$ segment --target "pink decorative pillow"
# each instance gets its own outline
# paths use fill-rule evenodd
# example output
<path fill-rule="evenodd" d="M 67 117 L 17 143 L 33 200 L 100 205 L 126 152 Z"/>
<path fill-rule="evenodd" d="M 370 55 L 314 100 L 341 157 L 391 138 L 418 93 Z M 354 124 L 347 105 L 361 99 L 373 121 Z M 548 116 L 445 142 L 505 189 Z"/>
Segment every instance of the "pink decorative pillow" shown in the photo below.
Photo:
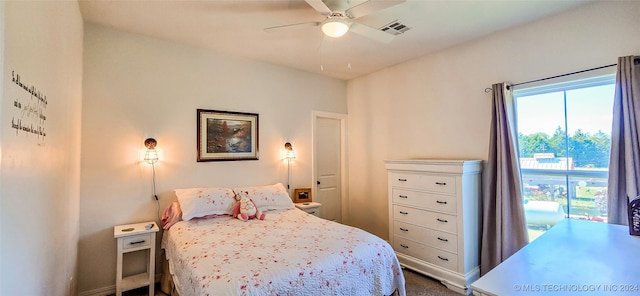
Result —
<path fill-rule="evenodd" d="M 175 200 L 170 206 L 166 208 L 164 212 L 161 220 L 162 222 L 162 228 L 166 230 L 170 228 L 171 226 L 180 221 L 182 221 L 182 212 L 179 203 Z"/>
<path fill-rule="evenodd" d="M 176 189 L 175 192 L 182 211 L 182 219 L 186 221 L 196 218 L 211 215 L 231 215 L 233 212 L 233 208 L 236 201 L 234 193 L 230 188 L 191 188 L 187 189 Z"/>
<path fill-rule="evenodd" d="M 294 205 L 285 187 L 280 183 L 272 185 L 248 187 L 234 188 L 234 192 L 246 191 L 249 197 L 259 209 L 263 211 L 289 209 L 294 208 Z"/>

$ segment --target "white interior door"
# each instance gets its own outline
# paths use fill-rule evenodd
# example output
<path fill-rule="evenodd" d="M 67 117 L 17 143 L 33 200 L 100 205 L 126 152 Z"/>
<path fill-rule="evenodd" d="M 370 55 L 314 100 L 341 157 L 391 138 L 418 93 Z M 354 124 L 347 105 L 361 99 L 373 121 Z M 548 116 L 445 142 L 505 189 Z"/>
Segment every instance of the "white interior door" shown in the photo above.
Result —
<path fill-rule="evenodd" d="M 343 114 L 322 114 L 316 113 L 314 119 L 314 173 L 316 185 L 313 200 L 322 204 L 320 211 L 320 217 L 325 219 L 343 223 L 344 201 L 344 194 L 345 190 L 343 182 L 344 176 L 345 155 L 344 122 L 346 119 Z"/>

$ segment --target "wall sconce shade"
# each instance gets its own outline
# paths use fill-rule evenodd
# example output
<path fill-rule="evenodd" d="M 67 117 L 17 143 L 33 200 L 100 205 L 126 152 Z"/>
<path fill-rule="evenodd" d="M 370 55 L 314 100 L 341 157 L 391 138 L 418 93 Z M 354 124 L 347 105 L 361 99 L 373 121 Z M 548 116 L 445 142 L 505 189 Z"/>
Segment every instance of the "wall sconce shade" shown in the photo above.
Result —
<path fill-rule="evenodd" d="M 157 163 L 158 159 L 159 159 L 155 148 L 157 144 L 156 140 L 152 138 L 147 138 L 144 143 L 147 150 L 145 153 L 144 161 L 148 163 L 153 165 L 153 164 Z"/>
<path fill-rule="evenodd" d="M 291 143 L 288 142 L 284 145 L 286 152 L 285 158 L 288 160 L 292 160 L 296 158 L 296 156 L 295 152 L 292 147 Z"/>
<path fill-rule="evenodd" d="M 321 28 L 325 35 L 336 38 L 345 35 L 349 29 L 349 26 L 347 21 L 343 19 L 337 18 L 329 18 L 323 22 Z"/>
<path fill-rule="evenodd" d="M 291 168 L 291 161 L 295 160 L 296 156 L 291 143 L 287 142 L 284 146 L 286 152 L 285 157 L 287 161 L 287 167 L 288 171 L 287 180 L 287 189 L 290 189 Z"/>

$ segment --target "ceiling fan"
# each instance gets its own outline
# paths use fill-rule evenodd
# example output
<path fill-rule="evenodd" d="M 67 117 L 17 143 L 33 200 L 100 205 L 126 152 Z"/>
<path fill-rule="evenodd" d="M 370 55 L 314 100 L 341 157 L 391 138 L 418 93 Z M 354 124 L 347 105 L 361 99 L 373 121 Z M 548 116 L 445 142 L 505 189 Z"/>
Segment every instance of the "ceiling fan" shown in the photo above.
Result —
<path fill-rule="evenodd" d="M 333 11 L 330 7 L 321 0 L 305 0 L 309 5 L 321 14 L 327 18 L 322 21 L 315 21 L 284 25 L 265 28 L 264 31 L 269 31 L 292 26 L 306 25 L 321 26 L 323 33 L 327 36 L 336 38 L 344 35 L 349 31 L 383 43 L 389 43 L 395 36 L 375 28 L 352 21 L 369 14 L 404 2 L 407 0 L 369 0 L 348 8 L 349 0 L 338 0 L 331 4 L 336 7 Z"/>

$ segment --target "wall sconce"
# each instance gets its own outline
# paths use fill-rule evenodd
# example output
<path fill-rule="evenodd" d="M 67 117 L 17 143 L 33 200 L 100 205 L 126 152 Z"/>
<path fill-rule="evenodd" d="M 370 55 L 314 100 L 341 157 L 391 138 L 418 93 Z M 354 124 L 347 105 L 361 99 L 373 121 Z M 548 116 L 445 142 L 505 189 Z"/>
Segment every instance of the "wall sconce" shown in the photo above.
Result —
<path fill-rule="evenodd" d="M 288 170 L 287 189 L 290 189 L 290 182 L 291 170 L 291 166 L 290 168 L 291 161 L 295 160 L 296 156 L 291 143 L 287 142 L 284 146 L 286 152 L 285 157 L 286 161 L 287 159 Z"/>
<path fill-rule="evenodd" d="M 146 153 L 145 151 L 144 161 L 150 164 L 154 165 L 158 161 L 158 157 L 157 152 L 155 148 L 157 144 L 156 140 L 152 138 L 147 138 L 144 143 L 144 144 L 147 149 Z"/>
<path fill-rule="evenodd" d="M 295 152 L 292 147 L 291 143 L 287 142 L 288 143 L 285 143 L 286 156 L 285 157 L 288 161 L 293 160 L 297 157 L 296 156 Z"/>
<path fill-rule="evenodd" d="M 153 196 L 158 204 L 158 218 L 159 216 L 159 208 L 158 197 L 156 193 L 155 170 L 155 163 L 157 163 L 159 158 L 157 152 L 155 148 L 158 142 L 153 138 L 147 138 L 144 142 L 144 144 L 147 149 L 145 153 L 144 160 L 147 163 L 152 165 L 152 182 Z"/>

